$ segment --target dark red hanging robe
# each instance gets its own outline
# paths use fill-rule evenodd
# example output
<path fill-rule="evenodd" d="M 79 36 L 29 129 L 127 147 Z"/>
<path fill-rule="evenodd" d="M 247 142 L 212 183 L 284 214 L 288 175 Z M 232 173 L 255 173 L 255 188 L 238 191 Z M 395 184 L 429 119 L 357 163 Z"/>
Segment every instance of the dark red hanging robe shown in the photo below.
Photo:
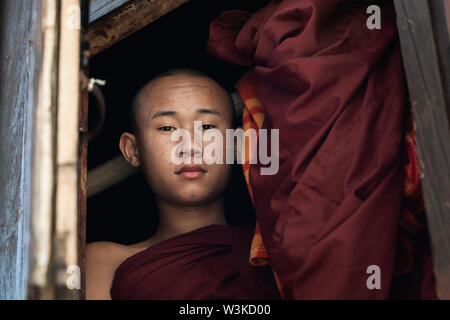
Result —
<path fill-rule="evenodd" d="M 405 84 L 393 5 L 390 1 L 377 2 L 381 9 L 381 30 L 369 30 L 366 23 L 370 15 L 366 11 L 371 2 L 342 0 L 285 0 L 274 1 L 254 14 L 236 10 L 225 12 L 211 24 L 208 52 L 219 58 L 241 65 L 252 67 L 261 79 L 259 90 L 265 113 L 263 129 L 279 129 L 279 172 L 275 175 L 260 176 L 260 164 L 250 166 L 250 182 L 253 189 L 255 207 L 269 261 L 279 278 L 286 299 L 388 299 L 393 277 L 404 177 L 402 155 L 406 99 Z M 382 287 L 369 289 L 366 282 L 373 272 L 369 267 L 374 265 L 379 267 Z"/>
<path fill-rule="evenodd" d="M 216 300 L 253 299 L 280 299 L 271 268 L 267 267 L 252 267 L 248 262 L 248 254 L 254 226 L 237 226 L 209 225 L 160 242 L 127 258 L 116 270 L 110 293 L 113 300 L 141 299 L 150 300 L 201 300 L 212 299 Z"/>

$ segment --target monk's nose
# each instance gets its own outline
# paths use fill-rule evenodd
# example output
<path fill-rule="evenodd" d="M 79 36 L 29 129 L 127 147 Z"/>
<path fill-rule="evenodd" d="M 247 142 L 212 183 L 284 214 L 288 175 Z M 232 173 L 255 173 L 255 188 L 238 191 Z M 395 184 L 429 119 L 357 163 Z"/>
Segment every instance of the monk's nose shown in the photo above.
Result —
<path fill-rule="evenodd" d="M 195 139 L 191 139 L 190 143 L 187 143 L 184 147 L 179 150 L 179 156 L 183 158 L 185 157 L 200 158 L 201 158 L 203 154 L 202 149 L 201 135 Z M 192 134 L 191 137 L 193 136 Z"/>

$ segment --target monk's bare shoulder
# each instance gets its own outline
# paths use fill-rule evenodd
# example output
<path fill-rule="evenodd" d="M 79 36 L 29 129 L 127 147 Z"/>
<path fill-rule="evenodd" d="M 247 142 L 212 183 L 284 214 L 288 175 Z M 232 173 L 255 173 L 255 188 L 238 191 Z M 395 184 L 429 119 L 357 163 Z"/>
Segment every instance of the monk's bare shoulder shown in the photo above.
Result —
<path fill-rule="evenodd" d="M 87 245 L 86 254 L 86 299 L 99 299 L 103 300 L 107 299 L 111 299 L 110 293 L 110 289 L 115 276 L 115 272 L 119 265 L 129 257 L 145 249 L 154 243 L 154 239 L 151 238 L 144 241 L 130 245 L 123 245 L 119 243 L 104 241 L 93 242 Z"/>
<path fill-rule="evenodd" d="M 112 269 L 115 269 L 116 264 L 120 264 L 121 260 L 125 259 L 131 250 L 128 246 L 117 243 L 105 241 L 97 241 L 99 242 L 94 242 L 87 245 L 86 254 L 87 259 L 91 258 L 91 261 L 95 261 L 95 262 L 100 264 L 104 264 L 108 266 Z"/>
<path fill-rule="evenodd" d="M 136 249 L 133 247 L 112 242 L 102 241 L 87 244 L 86 255 L 86 299 L 111 299 L 109 292 L 113 281 L 116 269 L 126 258 L 135 253 Z"/>

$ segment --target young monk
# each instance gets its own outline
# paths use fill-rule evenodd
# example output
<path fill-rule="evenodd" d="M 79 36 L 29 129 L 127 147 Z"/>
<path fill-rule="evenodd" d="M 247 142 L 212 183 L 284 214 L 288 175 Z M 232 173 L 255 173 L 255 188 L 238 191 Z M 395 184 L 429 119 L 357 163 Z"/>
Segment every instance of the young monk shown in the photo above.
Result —
<path fill-rule="evenodd" d="M 161 74 L 146 84 L 137 94 L 132 105 L 132 132 L 124 132 L 120 139 L 120 149 L 124 157 L 132 166 L 140 167 L 155 195 L 158 207 L 159 223 L 156 233 L 147 240 L 131 245 L 123 245 L 111 242 L 94 242 L 87 246 L 86 299 L 278 299 L 279 295 L 271 269 L 267 267 L 253 267 L 248 263 L 250 246 L 255 226 L 228 226 L 225 217 L 223 192 L 229 180 L 232 165 L 224 163 L 206 164 L 202 159 L 200 164 L 194 164 L 195 157 L 202 157 L 204 150 L 198 144 L 194 144 L 194 132 L 201 134 L 213 128 L 217 129 L 225 136 L 225 130 L 233 127 L 233 106 L 229 95 L 218 83 L 202 73 L 188 69 L 176 69 Z M 193 139 L 189 149 L 182 148 L 174 154 L 180 159 L 191 157 L 191 164 L 177 164 L 172 160 L 174 149 L 180 143 L 170 138 L 173 133 L 182 129 L 187 129 Z M 194 121 L 201 121 L 201 128 L 194 127 Z"/>

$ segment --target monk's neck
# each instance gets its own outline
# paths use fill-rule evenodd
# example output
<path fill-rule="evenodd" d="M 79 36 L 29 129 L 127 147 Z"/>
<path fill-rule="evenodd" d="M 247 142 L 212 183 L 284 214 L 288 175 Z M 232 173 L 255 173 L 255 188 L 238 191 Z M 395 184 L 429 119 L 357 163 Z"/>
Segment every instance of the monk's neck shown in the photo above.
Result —
<path fill-rule="evenodd" d="M 159 215 L 159 223 L 158 228 L 155 234 L 152 238 L 159 240 L 163 240 L 206 226 L 213 224 L 226 225 L 225 211 L 224 208 L 223 200 L 222 198 L 210 203 L 194 206 L 181 206 L 165 202 L 157 199 Z"/>

